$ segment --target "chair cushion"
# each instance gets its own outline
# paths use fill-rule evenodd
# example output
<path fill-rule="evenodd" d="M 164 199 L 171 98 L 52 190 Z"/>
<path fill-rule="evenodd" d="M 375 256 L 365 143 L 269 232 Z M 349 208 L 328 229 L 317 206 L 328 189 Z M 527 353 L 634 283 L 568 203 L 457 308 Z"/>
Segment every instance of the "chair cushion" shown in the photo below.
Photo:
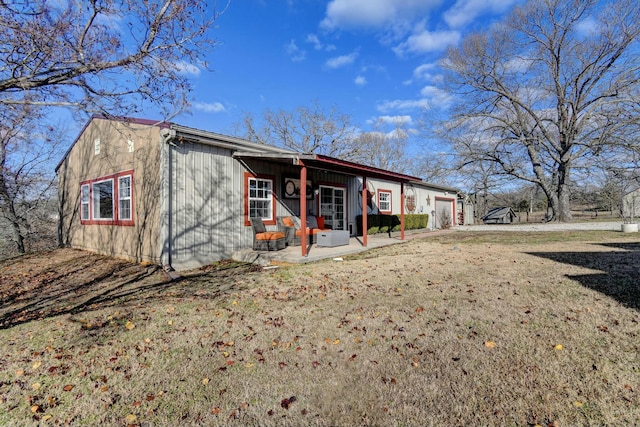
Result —
<path fill-rule="evenodd" d="M 308 216 L 307 219 L 307 227 L 314 229 L 319 228 L 318 225 L 317 221 L 315 216 Z"/>
<path fill-rule="evenodd" d="M 287 227 L 295 227 L 295 225 L 291 217 L 289 216 L 287 217 L 283 217 L 282 220 L 283 224 Z"/>
<path fill-rule="evenodd" d="M 317 219 L 317 224 L 319 229 L 324 229 L 325 225 L 325 220 L 323 216 L 318 216 Z"/>
<path fill-rule="evenodd" d="M 265 240 L 269 241 L 273 240 L 284 239 L 285 237 L 285 233 L 283 232 L 265 232 L 261 233 L 257 233 L 255 237 L 257 239 L 255 240 L 260 240 L 264 241 Z"/>
<path fill-rule="evenodd" d="M 317 234 L 323 231 L 323 230 L 316 228 L 315 229 L 307 228 L 306 230 L 306 234 L 309 236 Z M 300 237 L 302 233 L 302 230 L 300 229 L 296 229 L 295 231 L 295 235 L 296 237 Z"/>

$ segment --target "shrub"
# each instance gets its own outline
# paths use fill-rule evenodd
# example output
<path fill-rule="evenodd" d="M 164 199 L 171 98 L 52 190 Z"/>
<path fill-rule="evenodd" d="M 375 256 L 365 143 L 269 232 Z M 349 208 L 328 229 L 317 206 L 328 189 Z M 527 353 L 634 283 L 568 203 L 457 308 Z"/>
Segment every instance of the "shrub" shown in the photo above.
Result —
<path fill-rule="evenodd" d="M 367 234 L 388 233 L 390 226 L 392 231 L 400 231 L 400 215 L 376 214 L 369 214 L 367 217 Z M 405 230 L 423 229 L 428 227 L 429 215 L 427 214 L 405 214 Z M 357 215 L 356 218 L 357 231 L 358 235 L 362 235 L 362 215 Z"/>

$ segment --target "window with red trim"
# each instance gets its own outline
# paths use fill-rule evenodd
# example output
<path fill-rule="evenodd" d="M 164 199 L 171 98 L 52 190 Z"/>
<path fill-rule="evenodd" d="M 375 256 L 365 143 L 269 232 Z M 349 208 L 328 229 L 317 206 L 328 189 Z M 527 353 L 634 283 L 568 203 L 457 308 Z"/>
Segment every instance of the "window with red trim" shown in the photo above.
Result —
<path fill-rule="evenodd" d="M 80 213 L 81 224 L 88 225 L 96 224 L 129 226 L 134 224 L 133 215 L 133 171 L 124 171 L 119 173 L 90 180 L 81 182 Z"/>
<path fill-rule="evenodd" d="M 389 190 L 378 190 L 378 208 L 381 213 L 392 213 L 392 192 Z"/>
<path fill-rule="evenodd" d="M 274 177 L 268 176 L 257 176 L 249 173 L 245 173 L 245 225 L 250 225 L 249 218 L 261 218 L 266 225 L 274 225 L 275 223 Z"/>

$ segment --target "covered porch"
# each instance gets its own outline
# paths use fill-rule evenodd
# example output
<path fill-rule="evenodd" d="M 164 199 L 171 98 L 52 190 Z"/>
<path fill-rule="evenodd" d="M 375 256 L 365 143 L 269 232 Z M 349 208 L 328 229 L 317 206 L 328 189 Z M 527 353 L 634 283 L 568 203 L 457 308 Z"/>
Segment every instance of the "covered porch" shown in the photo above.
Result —
<path fill-rule="evenodd" d="M 348 245 L 329 247 L 325 248 L 310 244 L 310 236 L 302 232 L 300 246 L 290 247 L 269 255 L 272 259 L 281 258 L 293 259 L 302 258 L 328 258 L 321 255 L 326 252 L 338 256 L 345 253 L 352 253 L 381 245 L 392 244 L 391 240 L 400 241 L 405 240 L 405 184 L 420 181 L 419 178 L 318 154 L 305 154 L 286 152 L 277 153 L 235 152 L 232 156 L 241 161 L 250 172 L 250 161 L 259 161 L 282 165 L 294 169 L 299 183 L 307 183 L 310 171 L 317 171 L 333 173 L 348 177 L 359 177 L 362 182 L 361 188 L 356 195 L 348 194 L 347 197 L 358 204 L 357 210 L 363 213 L 362 218 L 362 229 L 367 231 L 367 219 L 368 205 L 372 196 L 369 192 L 367 179 L 379 179 L 399 184 L 400 188 L 400 231 L 397 237 L 393 239 L 386 238 L 387 242 L 375 240 L 365 232 L 362 236 L 356 237 L 352 234 Z M 313 196 L 307 192 L 319 191 L 300 184 L 299 189 L 299 212 L 300 228 L 304 231 L 308 226 L 309 204 L 308 194 L 312 200 Z M 348 230 L 347 225 L 348 218 L 345 214 L 338 226 L 329 227 L 335 230 Z M 297 251 L 295 257 L 291 254 Z"/>
<path fill-rule="evenodd" d="M 256 251 L 249 248 L 235 252 L 231 258 L 237 261 L 249 262 L 265 266 L 275 263 L 300 264 L 328 259 L 335 259 L 339 261 L 341 257 L 354 254 L 381 247 L 402 243 L 410 239 L 417 238 L 426 237 L 437 232 L 425 230 L 417 230 L 406 233 L 402 238 L 399 232 L 394 232 L 391 237 L 384 233 L 368 236 L 366 246 L 364 245 L 362 236 L 350 237 L 348 245 L 332 247 L 323 247 L 316 244 L 308 244 L 306 253 L 302 255 L 300 247 L 294 246 L 289 246 L 284 249 L 276 251 Z"/>

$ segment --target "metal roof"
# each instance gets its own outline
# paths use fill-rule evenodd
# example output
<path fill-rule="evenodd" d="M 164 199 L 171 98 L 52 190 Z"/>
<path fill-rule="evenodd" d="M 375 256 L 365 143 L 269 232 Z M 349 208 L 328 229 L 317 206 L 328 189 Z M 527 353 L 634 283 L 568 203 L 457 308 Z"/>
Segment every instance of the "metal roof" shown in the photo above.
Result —
<path fill-rule="evenodd" d="M 370 166 L 318 154 L 304 154 L 292 152 L 270 153 L 258 153 L 254 152 L 238 151 L 233 154 L 233 157 L 245 159 L 257 159 L 264 160 L 268 159 L 276 162 L 285 163 L 297 166 L 306 166 L 314 169 L 329 170 L 338 172 L 349 175 L 357 176 L 361 175 L 369 177 L 378 178 L 401 182 L 411 182 L 420 181 L 420 178 L 408 175 L 390 171 Z"/>

